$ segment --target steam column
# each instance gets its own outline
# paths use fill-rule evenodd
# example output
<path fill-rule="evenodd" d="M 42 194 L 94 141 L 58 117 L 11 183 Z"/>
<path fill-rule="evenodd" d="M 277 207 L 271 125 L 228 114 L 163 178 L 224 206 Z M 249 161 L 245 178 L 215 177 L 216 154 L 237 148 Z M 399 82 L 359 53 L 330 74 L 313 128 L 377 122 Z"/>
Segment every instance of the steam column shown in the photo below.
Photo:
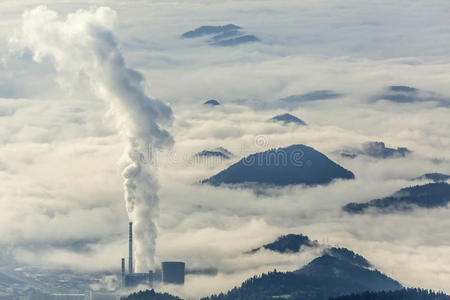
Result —
<path fill-rule="evenodd" d="M 133 228 L 133 223 L 131 222 L 129 222 L 129 274 L 133 274 L 134 273 L 133 268 Z"/>

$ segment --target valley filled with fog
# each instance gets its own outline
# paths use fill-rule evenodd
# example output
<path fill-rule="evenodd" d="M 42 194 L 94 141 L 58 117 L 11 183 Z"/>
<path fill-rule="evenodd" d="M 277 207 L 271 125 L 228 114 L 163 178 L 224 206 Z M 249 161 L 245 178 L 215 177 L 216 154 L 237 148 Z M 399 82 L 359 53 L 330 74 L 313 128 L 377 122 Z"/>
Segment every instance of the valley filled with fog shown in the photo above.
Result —
<path fill-rule="evenodd" d="M 108 82 L 101 87 L 127 94 L 132 87 L 117 85 L 115 77 L 96 72 L 84 74 L 90 64 L 79 57 L 90 38 L 71 40 L 66 53 L 38 46 L 37 38 L 21 26 L 37 22 L 49 12 L 58 12 L 61 24 L 69 25 L 65 15 L 72 13 L 82 25 L 92 20 L 111 28 L 126 67 L 142 73 L 142 90 L 152 99 L 158 99 L 172 109 L 162 127 L 171 136 L 168 148 L 146 144 L 139 163 L 151 166 L 152 191 L 160 197 L 148 211 L 155 220 L 156 243 L 154 264 L 170 260 L 184 260 L 188 269 L 199 271 L 186 274 L 185 286 L 165 286 L 160 290 L 183 297 L 196 298 L 227 291 L 252 276 L 272 271 L 295 271 L 318 257 L 326 246 L 345 247 L 365 257 L 377 269 L 408 287 L 420 287 L 449 292 L 450 270 L 450 209 L 446 206 L 382 213 L 373 210 L 363 214 L 351 214 L 341 208 L 350 202 L 360 203 L 390 196 L 403 188 L 430 183 L 430 179 L 419 177 L 427 173 L 450 174 L 450 93 L 448 89 L 450 58 L 449 6 L 443 1 L 418 2 L 400 1 L 346 2 L 322 1 L 226 1 L 107 1 L 97 4 L 111 9 L 101 13 L 87 1 L 51 1 L 34 16 L 22 13 L 40 4 L 31 0 L 21 5 L 9 0 L 1 4 L 0 59 L 0 274 L 32 266 L 44 270 L 68 270 L 88 274 L 103 274 L 94 289 L 110 289 L 120 272 L 120 257 L 127 257 L 127 229 L 129 218 L 124 200 L 124 183 L 121 175 L 125 136 L 117 129 L 123 121 L 108 101 L 108 91 L 103 102 L 91 88 L 92 82 Z M 293 145 L 307 145 L 354 174 L 354 179 L 337 179 L 321 185 L 217 186 L 202 182 L 252 154 Z M 201 26 L 236 24 L 244 36 L 255 36 L 258 40 L 232 46 L 211 44 L 211 35 L 181 39 L 182 34 Z M 278 253 L 264 249 L 251 255 L 245 253 L 289 233 L 303 234 L 321 244 L 297 253 Z M 292 114 L 304 123 L 272 121 L 273 116 Z M 316 172 L 314 163 L 299 159 L 305 172 Z M 50 55 L 39 57 L 23 43 Z M 135 126 L 142 124 L 141 112 L 136 108 Z M 205 150 L 215 151 L 216 155 L 195 155 Z M 203 104 L 213 98 L 221 105 Z M 166 143 L 163 134 L 154 141 Z"/>

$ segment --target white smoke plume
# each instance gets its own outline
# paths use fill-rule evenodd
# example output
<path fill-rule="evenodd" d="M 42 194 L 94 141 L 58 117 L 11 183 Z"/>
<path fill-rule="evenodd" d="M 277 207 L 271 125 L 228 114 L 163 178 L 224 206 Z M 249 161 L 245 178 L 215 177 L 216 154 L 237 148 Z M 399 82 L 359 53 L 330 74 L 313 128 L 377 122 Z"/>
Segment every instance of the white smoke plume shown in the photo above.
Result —
<path fill-rule="evenodd" d="M 19 49 L 27 49 L 32 52 L 34 60 L 38 62 L 47 57 L 51 59 L 62 80 L 66 84 L 81 78 L 87 78 L 90 86 L 97 97 L 104 100 L 117 117 L 118 126 L 127 144 L 121 165 L 126 205 L 130 220 L 134 222 L 136 245 L 135 249 L 136 263 L 135 269 L 144 271 L 154 266 L 155 241 L 157 233 L 158 203 L 158 185 L 152 164 L 146 159 L 151 147 L 159 148 L 169 146 L 173 143 L 172 137 L 164 128 L 172 124 L 172 109 L 164 103 L 146 96 L 143 86 L 144 78 L 138 71 L 128 68 L 120 51 L 113 33 L 116 14 L 112 9 L 104 7 L 79 10 L 70 14 L 65 19 L 43 5 L 23 13 L 21 28 L 11 40 L 11 45 Z"/>

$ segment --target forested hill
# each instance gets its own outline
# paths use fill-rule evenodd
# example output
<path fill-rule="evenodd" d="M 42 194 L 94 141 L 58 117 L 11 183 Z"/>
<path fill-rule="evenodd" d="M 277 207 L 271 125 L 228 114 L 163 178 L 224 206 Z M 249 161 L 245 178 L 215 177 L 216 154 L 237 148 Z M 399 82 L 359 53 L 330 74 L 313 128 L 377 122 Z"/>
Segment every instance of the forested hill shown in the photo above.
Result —
<path fill-rule="evenodd" d="M 406 289 L 403 289 L 391 291 L 365 292 L 357 294 L 352 294 L 328 299 L 331 300 L 450 300 L 450 296 L 441 292 L 436 292 L 429 290 L 413 288 Z M 182 300 L 181 298 L 164 293 L 156 293 L 153 289 L 132 294 L 130 296 L 120 298 L 123 300 Z M 255 295 L 254 298 L 249 298 L 242 294 L 235 294 L 236 298 L 232 298 L 234 300 L 242 300 L 259 299 L 263 300 L 268 299 L 275 299 L 273 298 L 263 298 L 267 296 L 261 295 L 262 299 Z M 210 299 L 232 299 L 230 298 L 223 298 L 226 296 L 222 294 Z M 284 299 L 303 299 L 299 293 L 296 298 L 284 297 Z"/>
<path fill-rule="evenodd" d="M 244 185 L 255 184 L 259 186 L 284 186 L 298 184 L 309 186 L 324 184 L 328 184 L 336 179 L 354 179 L 354 174 L 331 160 L 328 157 L 312 148 L 304 145 L 292 145 L 288 147 L 268 150 L 264 152 L 255 153 L 244 158 L 208 179 L 202 181 L 203 184 L 210 184 L 215 186 L 226 185 Z"/>
<path fill-rule="evenodd" d="M 398 282 L 375 270 L 356 265 L 332 256 L 327 255 L 323 255 L 296 272 L 279 272 L 275 271 L 248 279 L 240 287 L 236 287 L 225 294 L 222 293 L 205 298 L 202 300 L 267 300 L 276 298 L 280 298 L 294 300 L 298 299 L 307 300 L 326 300 L 330 298 L 354 293 L 358 293 L 366 291 L 376 291 L 401 289 L 402 287 Z"/>
<path fill-rule="evenodd" d="M 152 290 L 139 291 L 139 292 L 128 295 L 130 296 L 125 297 L 121 297 L 121 300 L 182 300 L 182 299 L 176 296 L 171 295 L 167 293 L 159 293 L 155 292 L 152 288 Z"/>
<path fill-rule="evenodd" d="M 334 298 L 329 300 L 450 300 L 450 296 L 440 292 L 434 292 L 429 290 L 419 289 L 404 289 L 402 290 L 393 291 L 371 292 L 366 292 L 359 294 L 355 294 Z"/>

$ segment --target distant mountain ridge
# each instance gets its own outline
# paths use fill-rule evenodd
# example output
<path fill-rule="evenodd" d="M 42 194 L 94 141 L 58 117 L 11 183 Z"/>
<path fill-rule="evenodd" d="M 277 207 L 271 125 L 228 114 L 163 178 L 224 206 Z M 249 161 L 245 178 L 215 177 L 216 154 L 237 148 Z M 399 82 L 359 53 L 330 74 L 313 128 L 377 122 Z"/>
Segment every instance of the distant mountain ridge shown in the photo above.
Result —
<path fill-rule="evenodd" d="M 283 114 L 277 115 L 270 119 L 269 120 L 269 121 L 274 122 L 279 122 L 285 124 L 283 125 L 290 124 L 303 125 L 301 126 L 307 125 L 306 123 L 297 117 L 291 114 L 287 113 Z"/>
<path fill-rule="evenodd" d="M 207 43 L 210 45 L 214 46 L 231 47 L 253 42 L 259 42 L 260 40 L 256 36 L 242 32 L 242 27 L 238 26 L 234 24 L 229 24 L 221 26 L 201 26 L 193 30 L 186 32 L 181 35 L 181 38 L 197 38 L 214 35 Z"/>
<path fill-rule="evenodd" d="M 231 47 L 254 42 L 258 42 L 261 40 L 260 39 L 253 35 L 244 35 L 240 36 L 231 38 L 223 38 L 219 39 L 216 35 L 216 39 L 211 42 L 210 41 L 210 45 L 214 46 Z"/>
<path fill-rule="evenodd" d="M 297 109 L 301 106 L 318 101 L 325 101 L 330 100 L 337 101 L 345 95 L 335 91 L 331 90 L 316 90 L 301 94 L 296 94 L 288 96 L 283 98 L 277 99 L 269 99 L 265 100 L 259 99 L 251 99 L 247 98 L 235 99 L 231 102 L 241 105 L 245 105 L 251 107 L 256 110 L 279 110 L 281 109 L 289 111 L 293 111 Z"/>
<path fill-rule="evenodd" d="M 233 157 L 233 154 L 229 151 L 226 149 L 222 147 L 218 147 L 210 150 L 204 150 L 195 154 L 194 157 L 202 157 L 206 158 L 213 157 L 225 159 L 229 159 Z"/>
<path fill-rule="evenodd" d="M 312 148 L 304 145 L 292 145 L 288 147 L 275 149 L 250 155 L 215 175 L 202 181 L 203 184 L 210 184 L 216 186 L 224 185 L 249 184 L 256 184 L 262 186 L 283 186 L 297 184 L 312 185 L 327 184 L 336 179 L 354 179 L 354 174 L 350 171 L 331 161 L 328 157 Z"/>
<path fill-rule="evenodd" d="M 340 93 L 330 90 L 317 90 L 313 91 L 303 94 L 293 95 L 279 99 L 280 104 L 291 110 L 298 108 L 302 104 L 315 101 L 327 100 L 336 99 L 343 97 L 344 95 Z"/>
<path fill-rule="evenodd" d="M 434 182 L 442 182 L 446 181 L 450 179 L 450 175 L 445 174 L 441 173 L 427 173 L 421 176 L 414 179 L 417 180 L 431 180 Z"/>
<path fill-rule="evenodd" d="M 221 105 L 219 101 L 214 99 L 209 99 L 211 100 L 208 100 L 203 103 L 204 105 L 217 106 Z"/>
<path fill-rule="evenodd" d="M 411 153 L 409 149 L 405 147 L 401 147 L 393 148 L 386 147 L 384 142 L 367 142 L 362 144 L 360 149 L 356 148 L 352 148 L 341 151 L 341 156 L 349 158 L 354 158 L 360 155 L 368 156 L 371 157 L 384 159 L 389 158 L 404 157 Z"/>
<path fill-rule="evenodd" d="M 218 34 L 222 34 L 228 32 L 234 32 L 241 29 L 242 28 L 238 26 L 233 24 L 226 24 L 228 25 L 218 26 L 201 26 L 193 30 L 186 32 L 181 35 L 181 38 L 196 38 L 201 37 L 207 35 Z"/>
<path fill-rule="evenodd" d="M 302 248 L 307 247 L 318 247 L 319 245 L 317 241 L 311 241 L 308 236 L 300 234 L 286 234 L 288 235 L 283 235 L 277 238 L 277 240 L 271 243 L 266 244 L 260 247 L 253 249 L 246 253 L 255 253 L 263 249 L 271 250 L 276 252 L 283 253 L 295 253 L 299 252 Z"/>
<path fill-rule="evenodd" d="M 405 211 L 414 209 L 414 207 L 427 208 L 444 207 L 450 202 L 450 184 L 443 182 L 438 182 L 436 183 L 431 183 L 423 185 L 418 185 L 411 187 L 404 188 L 398 191 L 391 196 L 379 199 L 372 200 L 364 203 L 350 203 L 343 206 L 343 210 L 352 214 L 359 214 L 364 213 L 368 210 L 371 209 L 379 213 L 391 213 L 397 211 Z"/>
<path fill-rule="evenodd" d="M 382 92 L 374 98 L 375 101 L 386 100 L 392 102 L 402 104 L 409 103 L 432 102 L 436 102 L 439 106 L 443 106 L 447 107 L 450 106 L 450 100 L 443 97 L 433 92 L 421 90 L 417 88 L 401 85 L 392 85 L 394 86 L 389 86 Z"/>

